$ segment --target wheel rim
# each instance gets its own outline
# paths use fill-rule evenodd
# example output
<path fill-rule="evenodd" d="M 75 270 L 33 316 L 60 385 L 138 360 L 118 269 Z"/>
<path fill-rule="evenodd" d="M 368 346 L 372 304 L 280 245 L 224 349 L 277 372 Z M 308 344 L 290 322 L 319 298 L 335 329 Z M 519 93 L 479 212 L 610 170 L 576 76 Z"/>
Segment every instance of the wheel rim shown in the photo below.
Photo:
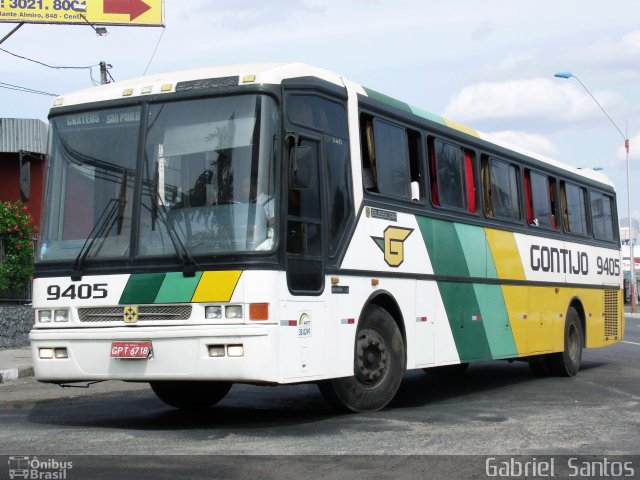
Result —
<path fill-rule="evenodd" d="M 568 343 L 567 348 L 568 354 L 573 363 L 575 363 L 579 360 L 580 350 L 580 343 L 579 334 L 577 328 L 574 324 L 571 324 L 569 330 L 567 339 Z"/>
<path fill-rule="evenodd" d="M 355 376 L 362 384 L 371 387 L 379 383 L 384 377 L 389 365 L 390 355 L 385 343 L 384 339 L 377 330 L 369 329 L 364 329 L 359 332 L 357 344 Z"/>

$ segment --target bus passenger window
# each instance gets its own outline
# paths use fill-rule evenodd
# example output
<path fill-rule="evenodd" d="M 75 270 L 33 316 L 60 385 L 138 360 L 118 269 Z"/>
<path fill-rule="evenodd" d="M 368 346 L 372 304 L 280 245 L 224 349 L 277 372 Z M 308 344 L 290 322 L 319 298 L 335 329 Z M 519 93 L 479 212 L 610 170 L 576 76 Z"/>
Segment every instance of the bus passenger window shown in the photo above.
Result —
<path fill-rule="evenodd" d="M 585 235 L 589 233 L 587 222 L 586 203 L 586 189 L 569 183 L 562 182 L 561 187 L 562 200 L 564 213 L 563 218 L 565 230 L 569 232 Z"/>
<path fill-rule="evenodd" d="M 596 239 L 603 240 L 613 241 L 617 239 L 615 234 L 616 230 L 614 225 L 613 204 L 611 197 L 597 192 L 591 191 L 590 195 L 592 220 L 593 226 L 593 232 Z"/>
<path fill-rule="evenodd" d="M 366 191 L 373 192 L 377 192 L 377 183 L 375 167 L 375 153 L 373 135 L 373 120 L 371 117 L 363 115 L 361 120 L 362 129 L 361 127 L 362 164 L 363 186 Z"/>
<path fill-rule="evenodd" d="M 407 133 L 405 129 L 376 118 L 373 123 L 374 129 L 374 148 L 376 155 L 375 164 L 377 176 L 377 185 L 380 193 L 410 199 L 411 195 L 410 184 L 409 158 Z"/>
<path fill-rule="evenodd" d="M 549 178 L 549 196 L 550 200 L 551 222 L 551 228 L 556 231 L 558 227 L 558 220 L 557 197 L 557 191 L 556 180 L 552 178 Z"/>
<path fill-rule="evenodd" d="M 361 114 L 361 146 L 363 187 L 367 192 L 378 193 L 407 200 L 422 201 L 421 185 L 423 179 L 420 144 L 420 133 L 368 115 Z"/>
<path fill-rule="evenodd" d="M 432 200 L 435 205 L 464 209 L 475 214 L 475 189 L 471 153 L 464 151 L 461 147 L 432 138 L 429 143 L 430 161 L 429 160 L 432 192 Z"/>
<path fill-rule="evenodd" d="M 550 181 L 546 175 L 541 174 L 529 170 L 525 170 L 525 190 L 527 221 L 530 226 L 539 226 L 553 228 L 553 211 L 551 205 L 552 194 L 550 191 Z"/>
<path fill-rule="evenodd" d="M 520 220 L 520 212 L 518 188 L 518 168 L 514 165 L 493 157 L 485 157 L 483 163 L 483 183 L 485 203 L 485 211 L 488 216 L 513 220 Z"/>

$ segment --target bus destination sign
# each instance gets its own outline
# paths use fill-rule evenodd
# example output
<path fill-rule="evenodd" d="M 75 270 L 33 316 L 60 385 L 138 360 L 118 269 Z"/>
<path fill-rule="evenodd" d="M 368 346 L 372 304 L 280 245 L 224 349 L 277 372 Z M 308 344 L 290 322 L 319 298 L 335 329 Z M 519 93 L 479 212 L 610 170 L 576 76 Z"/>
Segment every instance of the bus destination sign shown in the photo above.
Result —
<path fill-rule="evenodd" d="M 163 26 L 164 24 L 162 0 L 0 0 L 0 22 L 19 23 L 70 24 L 128 25 L 141 26 Z"/>

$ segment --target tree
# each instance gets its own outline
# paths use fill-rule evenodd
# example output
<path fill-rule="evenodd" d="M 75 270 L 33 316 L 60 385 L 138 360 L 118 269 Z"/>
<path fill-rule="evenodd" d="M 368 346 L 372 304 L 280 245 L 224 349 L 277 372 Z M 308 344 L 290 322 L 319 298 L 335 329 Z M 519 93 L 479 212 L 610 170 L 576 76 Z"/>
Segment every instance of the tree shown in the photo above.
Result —
<path fill-rule="evenodd" d="M 0 238 L 2 255 L 0 259 L 0 291 L 24 289 L 30 281 L 33 269 L 33 258 L 34 252 L 33 237 L 38 228 L 33 225 L 33 220 L 26 206 L 19 201 L 15 202 L 8 201 L 0 203 Z"/>

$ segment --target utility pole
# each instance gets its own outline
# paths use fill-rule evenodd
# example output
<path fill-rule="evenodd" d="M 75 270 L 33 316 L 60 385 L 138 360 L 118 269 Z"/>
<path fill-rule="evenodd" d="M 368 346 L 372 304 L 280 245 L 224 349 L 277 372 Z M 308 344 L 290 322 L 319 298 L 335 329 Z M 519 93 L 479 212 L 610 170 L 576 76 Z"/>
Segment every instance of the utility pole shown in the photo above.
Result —
<path fill-rule="evenodd" d="M 109 83 L 107 76 L 107 66 L 106 62 L 102 61 L 99 63 L 100 69 L 100 74 L 101 84 L 103 85 Z"/>

